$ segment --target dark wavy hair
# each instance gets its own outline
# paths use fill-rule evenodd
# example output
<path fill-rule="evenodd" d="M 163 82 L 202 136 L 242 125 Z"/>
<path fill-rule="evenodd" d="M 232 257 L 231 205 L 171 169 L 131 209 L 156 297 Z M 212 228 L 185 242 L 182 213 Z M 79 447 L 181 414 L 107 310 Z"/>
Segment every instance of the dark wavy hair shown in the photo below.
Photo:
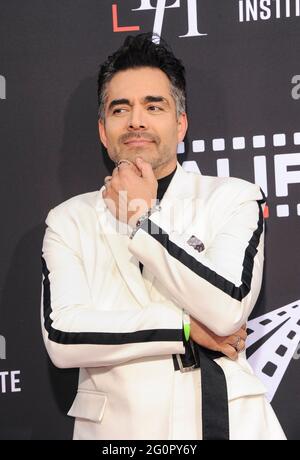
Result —
<path fill-rule="evenodd" d="M 186 111 L 186 91 L 185 68 L 180 60 L 176 58 L 166 42 L 158 37 L 159 44 L 153 42 L 153 33 L 145 33 L 132 36 L 127 36 L 122 46 L 107 59 L 100 67 L 98 78 L 98 97 L 99 109 L 98 113 L 99 119 L 104 120 L 105 108 L 105 104 L 107 96 L 107 85 L 117 72 L 133 68 L 148 67 L 157 68 L 164 72 L 170 81 L 171 87 L 171 93 L 175 101 L 176 106 L 177 116 Z"/>

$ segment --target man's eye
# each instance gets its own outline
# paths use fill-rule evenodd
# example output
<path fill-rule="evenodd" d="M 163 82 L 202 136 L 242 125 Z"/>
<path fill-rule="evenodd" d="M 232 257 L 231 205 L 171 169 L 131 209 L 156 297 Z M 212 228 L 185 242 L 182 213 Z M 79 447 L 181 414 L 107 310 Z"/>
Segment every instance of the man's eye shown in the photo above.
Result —
<path fill-rule="evenodd" d="M 158 106 L 156 106 L 150 105 L 152 106 L 148 106 L 148 110 L 156 112 L 155 111 L 157 112 L 162 110 L 162 108 Z"/>
<path fill-rule="evenodd" d="M 125 112 L 127 110 L 124 108 L 117 108 L 119 109 L 115 109 L 113 110 L 113 114 L 120 114 Z"/>

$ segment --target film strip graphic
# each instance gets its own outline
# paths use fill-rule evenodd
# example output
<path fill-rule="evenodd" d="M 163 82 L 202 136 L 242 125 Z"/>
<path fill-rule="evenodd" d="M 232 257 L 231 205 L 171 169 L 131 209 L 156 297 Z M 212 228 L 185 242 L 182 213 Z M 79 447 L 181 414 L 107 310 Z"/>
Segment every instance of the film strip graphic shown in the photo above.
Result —
<path fill-rule="evenodd" d="M 267 398 L 271 402 L 275 394 L 294 354 L 300 341 L 300 300 L 299 300 L 278 309 L 249 321 L 248 326 L 247 351 L 248 360 L 255 373 L 268 389 Z"/>
<path fill-rule="evenodd" d="M 256 135 L 247 139 L 243 136 L 232 137 L 228 139 L 222 138 L 216 138 L 208 140 L 200 139 L 192 140 L 192 153 L 203 153 L 207 151 L 224 152 L 227 148 L 235 150 L 258 149 L 263 149 L 270 146 L 277 147 L 283 147 L 290 143 L 296 146 L 300 145 L 300 132 L 289 133 L 291 134 L 281 133 L 273 134 L 271 140 L 265 135 Z M 178 144 L 177 154 L 181 154 L 185 153 L 185 141 Z"/>
<path fill-rule="evenodd" d="M 300 131 L 288 133 L 276 133 L 272 135 L 268 135 L 260 134 L 248 137 L 242 136 L 205 139 L 195 139 L 191 141 L 191 151 L 200 156 L 205 153 L 216 153 L 217 176 L 222 177 L 230 177 L 230 156 L 233 151 L 240 152 L 242 156 L 244 152 L 252 152 L 253 156 L 253 170 L 254 174 L 253 181 L 261 186 L 268 197 L 269 180 L 270 180 L 267 160 L 272 150 L 274 163 L 275 175 L 274 179 L 276 186 L 276 198 L 280 200 L 277 205 L 272 204 L 272 215 L 281 218 L 286 218 L 292 215 L 300 216 L 300 202 L 294 204 L 281 202 L 286 196 L 288 201 L 288 185 L 298 183 L 300 184 L 300 153 L 289 153 L 300 146 Z M 183 168 L 187 171 L 200 173 L 196 160 L 187 160 L 182 163 Z M 184 154 L 186 150 L 186 142 L 178 143 L 177 154 Z M 269 218 L 269 209 L 265 217 Z"/>

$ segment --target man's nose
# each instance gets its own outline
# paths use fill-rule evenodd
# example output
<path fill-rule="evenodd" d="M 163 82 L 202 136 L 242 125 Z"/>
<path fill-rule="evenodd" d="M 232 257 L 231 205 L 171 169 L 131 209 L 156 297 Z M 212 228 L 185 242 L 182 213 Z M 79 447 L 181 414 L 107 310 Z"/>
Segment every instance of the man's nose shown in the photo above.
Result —
<path fill-rule="evenodd" d="M 130 113 L 130 117 L 128 123 L 128 129 L 131 130 L 137 130 L 146 129 L 147 127 L 147 123 L 146 123 L 144 111 L 142 107 L 136 107 L 138 106 L 134 107 L 133 107 Z"/>

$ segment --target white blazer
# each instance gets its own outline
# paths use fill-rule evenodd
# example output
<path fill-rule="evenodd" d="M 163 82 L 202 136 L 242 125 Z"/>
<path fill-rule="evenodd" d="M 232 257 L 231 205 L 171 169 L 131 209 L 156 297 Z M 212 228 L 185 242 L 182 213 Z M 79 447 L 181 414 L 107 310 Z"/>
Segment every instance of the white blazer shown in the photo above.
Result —
<path fill-rule="evenodd" d="M 174 370 L 172 355 L 184 353 L 182 326 L 183 309 L 218 335 L 230 335 L 245 323 L 256 302 L 261 286 L 264 254 L 263 207 L 264 198 L 259 187 L 241 179 L 212 177 L 185 172 L 178 163 L 176 172 L 161 202 L 161 210 L 151 215 L 152 234 L 143 225 L 130 240 L 131 228 L 115 220 L 106 207 L 102 195 L 102 190 L 73 197 L 50 211 L 46 221 L 47 227 L 43 244 L 42 326 L 45 345 L 54 365 L 63 368 L 80 367 L 78 393 L 68 414 L 76 418 L 73 439 L 202 439 L 201 419 L 200 369 L 185 373 Z M 284 439 L 284 435 L 274 413 L 264 396 L 266 389 L 254 375 L 246 360 L 245 353 L 241 353 L 235 362 L 223 357 L 216 360 L 225 373 L 227 383 L 231 439 Z M 197 247 L 190 242 L 193 235 L 202 244 Z M 139 260 L 145 266 L 142 275 L 139 268 Z"/>

